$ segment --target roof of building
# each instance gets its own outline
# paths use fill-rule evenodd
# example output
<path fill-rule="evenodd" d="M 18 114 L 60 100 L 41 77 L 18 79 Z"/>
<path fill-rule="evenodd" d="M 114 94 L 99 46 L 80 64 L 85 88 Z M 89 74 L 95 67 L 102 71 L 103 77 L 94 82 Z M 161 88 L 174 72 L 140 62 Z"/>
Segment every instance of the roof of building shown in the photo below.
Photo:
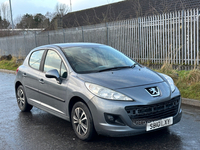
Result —
<path fill-rule="evenodd" d="M 69 13 L 63 17 L 63 22 L 64 28 L 68 28 L 82 26 L 96 24 L 114 21 L 119 20 L 123 20 L 127 19 L 153 15 L 158 14 L 166 13 L 180 10 L 187 9 L 200 8 L 200 0 L 126 0 L 120 2 L 102 6 L 83 10 Z"/>

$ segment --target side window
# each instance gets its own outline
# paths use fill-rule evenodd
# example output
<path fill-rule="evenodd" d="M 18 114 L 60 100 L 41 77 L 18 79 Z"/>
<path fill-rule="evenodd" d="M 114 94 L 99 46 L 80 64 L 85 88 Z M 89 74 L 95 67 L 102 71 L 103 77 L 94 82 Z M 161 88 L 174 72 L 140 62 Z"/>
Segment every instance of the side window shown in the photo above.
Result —
<path fill-rule="evenodd" d="M 29 65 L 33 68 L 39 70 L 40 64 L 42 57 L 42 56 L 44 52 L 44 50 L 40 50 L 33 52 L 30 57 L 29 61 Z"/>
<path fill-rule="evenodd" d="M 44 72 L 46 72 L 53 69 L 57 69 L 60 74 L 61 63 L 61 59 L 58 54 L 54 51 L 52 50 L 48 50 L 45 61 L 44 66 Z"/>

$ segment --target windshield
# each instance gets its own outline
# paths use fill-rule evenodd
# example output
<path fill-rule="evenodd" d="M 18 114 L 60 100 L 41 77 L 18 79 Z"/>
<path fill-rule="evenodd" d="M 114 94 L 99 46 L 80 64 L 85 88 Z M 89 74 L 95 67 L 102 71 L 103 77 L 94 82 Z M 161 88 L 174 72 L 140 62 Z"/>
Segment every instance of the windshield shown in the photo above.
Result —
<path fill-rule="evenodd" d="M 63 51 L 65 54 L 71 66 L 75 72 L 80 73 L 86 73 L 99 72 L 106 71 L 110 70 L 115 69 L 129 68 L 135 65 L 136 63 L 132 60 L 126 56 L 124 54 L 113 48 L 108 46 L 98 46 L 88 47 L 82 46 L 84 47 L 74 47 L 64 48 Z"/>

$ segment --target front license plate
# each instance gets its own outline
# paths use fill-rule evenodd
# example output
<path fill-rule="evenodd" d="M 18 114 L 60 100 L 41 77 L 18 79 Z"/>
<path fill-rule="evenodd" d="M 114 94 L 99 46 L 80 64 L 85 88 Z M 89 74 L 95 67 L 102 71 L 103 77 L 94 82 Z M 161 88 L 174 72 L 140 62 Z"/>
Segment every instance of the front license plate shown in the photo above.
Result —
<path fill-rule="evenodd" d="M 157 129 L 163 127 L 168 126 L 173 124 L 173 117 L 169 117 L 167 118 L 155 121 L 148 123 L 147 123 L 146 127 L 146 131 L 149 131 Z"/>

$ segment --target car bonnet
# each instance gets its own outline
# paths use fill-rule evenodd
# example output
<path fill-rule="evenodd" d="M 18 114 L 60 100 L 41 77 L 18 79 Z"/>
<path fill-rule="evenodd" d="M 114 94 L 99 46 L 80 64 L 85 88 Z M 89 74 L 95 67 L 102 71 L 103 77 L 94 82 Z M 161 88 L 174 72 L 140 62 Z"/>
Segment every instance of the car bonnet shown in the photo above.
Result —
<path fill-rule="evenodd" d="M 144 68 L 138 67 L 134 67 L 136 68 L 129 68 L 118 70 L 108 71 L 95 73 L 81 74 L 76 75 L 82 80 L 86 82 L 88 82 L 106 87 L 112 89 L 128 88 L 129 87 L 139 86 L 157 83 L 165 81 L 158 75 L 158 74 L 145 67 Z"/>

